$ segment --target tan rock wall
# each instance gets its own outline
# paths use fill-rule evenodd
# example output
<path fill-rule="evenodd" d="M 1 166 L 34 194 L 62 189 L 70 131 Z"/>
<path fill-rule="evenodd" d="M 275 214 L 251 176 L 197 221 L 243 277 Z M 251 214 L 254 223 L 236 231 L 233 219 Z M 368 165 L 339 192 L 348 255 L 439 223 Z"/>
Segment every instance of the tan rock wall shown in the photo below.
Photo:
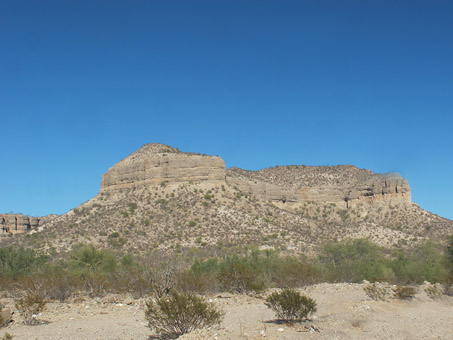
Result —
<path fill-rule="evenodd" d="M 10 214 L 0 214 L 0 232 L 3 233 L 10 232 L 15 233 L 28 231 L 32 229 L 32 220 L 33 222 L 33 227 L 36 228 L 38 227 L 40 222 L 38 218 L 31 218 L 27 216 L 22 215 Z"/>
<path fill-rule="evenodd" d="M 173 153 L 165 154 L 159 153 L 140 158 L 136 157 L 130 160 L 126 160 L 115 165 L 102 177 L 101 188 L 101 192 L 107 190 L 125 188 L 130 188 L 163 183 L 188 182 L 200 182 L 207 181 L 212 182 L 225 183 L 226 170 L 224 161 L 220 157 L 178 153 Z"/>
<path fill-rule="evenodd" d="M 227 177 L 227 183 L 236 187 L 242 192 L 250 196 L 254 196 L 259 199 L 267 200 L 302 203 L 309 201 L 320 203 L 326 202 L 340 204 L 349 207 L 360 202 L 367 203 L 372 203 L 378 201 L 398 201 L 411 203 L 411 195 L 410 188 L 406 180 L 398 174 L 375 174 L 370 178 L 351 187 L 335 186 L 331 185 L 319 186 L 311 186 L 302 187 L 297 190 L 293 191 L 285 189 L 274 184 L 231 177 Z"/>

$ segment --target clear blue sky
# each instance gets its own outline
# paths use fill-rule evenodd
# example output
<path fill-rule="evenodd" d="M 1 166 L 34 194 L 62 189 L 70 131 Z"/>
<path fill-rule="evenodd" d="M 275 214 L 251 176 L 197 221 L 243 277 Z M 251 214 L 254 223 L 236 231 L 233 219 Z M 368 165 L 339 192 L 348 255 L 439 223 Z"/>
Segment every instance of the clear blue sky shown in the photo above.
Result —
<path fill-rule="evenodd" d="M 403 1 L 243 0 L 239 1 L 75 0 L 36 1 L 0 0 L 0 212 L 20 212 L 33 215 L 65 212 L 98 194 L 102 173 L 147 142 L 160 142 L 188 151 L 220 155 L 229 167 L 235 166 L 254 170 L 276 165 L 296 164 L 319 165 L 351 164 L 378 172 L 397 171 L 408 179 L 415 203 L 430 211 L 453 220 L 453 1 Z"/>

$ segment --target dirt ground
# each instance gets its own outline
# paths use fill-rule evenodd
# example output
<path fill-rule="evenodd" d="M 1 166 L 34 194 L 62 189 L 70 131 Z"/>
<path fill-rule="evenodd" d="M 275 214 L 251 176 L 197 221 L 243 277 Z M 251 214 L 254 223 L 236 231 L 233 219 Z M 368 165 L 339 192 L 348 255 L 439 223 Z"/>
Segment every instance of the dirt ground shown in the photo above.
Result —
<path fill-rule="evenodd" d="M 453 297 L 443 296 L 440 300 L 434 301 L 427 296 L 421 286 L 414 300 L 403 301 L 392 298 L 385 302 L 371 300 L 365 293 L 361 284 L 318 284 L 299 290 L 317 301 L 318 311 L 309 321 L 289 325 L 277 323 L 273 311 L 266 307 L 261 298 L 223 293 L 206 297 L 226 312 L 223 322 L 218 326 L 193 332 L 180 337 L 181 340 L 199 340 L 210 339 L 214 340 L 315 339 L 400 340 L 435 339 L 453 340 Z M 39 340 L 65 339 L 78 340 L 101 340 L 109 339 L 128 340 L 149 339 L 153 333 L 147 326 L 144 316 L 145 299 L 135 300 L 124 296 L 111 295 L 101 298 L 78 297 L 67 303 L 48 303 L 42 314 L 37 317 L 43 323 L 33 326 L 25 326 L 17 310 L 13 316 L 14 322 L 0 330 L 1 337 L 7 332 L 16 339 Z M 0 302 L 13 309 L 13 300 L 4 298 Z"/>

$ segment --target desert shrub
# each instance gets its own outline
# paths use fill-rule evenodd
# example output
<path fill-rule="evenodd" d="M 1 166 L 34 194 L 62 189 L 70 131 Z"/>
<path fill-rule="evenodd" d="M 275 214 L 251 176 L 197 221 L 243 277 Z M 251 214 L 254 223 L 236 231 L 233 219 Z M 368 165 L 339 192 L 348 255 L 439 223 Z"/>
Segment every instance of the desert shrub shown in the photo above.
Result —
<path fill-rule="evenodd" d="M 147 281 L 153 294 L 159 297 L 161 297 L 167 294 L 171 291 L 179 289 L 178 277 L 184 270 L 187 266 L 184 259 L 181 255 L 174 254 L 171 256 L 163 256 L 157 253 L 147 257 L 142 264 L 145 269 L 144 273 Z"/>
<path fill-rule="evenodd" d="M 204 260 L 196 259 L 188 270 L 183 273 L 184 279 L 180 279 L 181 288 L 187 291 L 193 291 L 202 293 L 207 292 L 216 292 L 220 290 L 242 293 L 258 292 L 269 287 L 299 287 L 306 284 L 317 282 L 320 276 L 320 272 L 316 266 L 292 256 L 283 257 L 274 251 L 243 250 L 236 250 L 238 253 L 229 254 L 222 257 L 215 257 Z"/>
<path fill-rule="evenodd" d="M 22 296 L 24 292 L 37 294 L 47 299 L 63 302 L 73 294 L 78 287 L 79 279 L 76 275 L 70 273 L 65 269 L 59 266 L 49 266 L 46 270 L 41 273 L 33 275 L 19 278 L 10 285 L 9 293 L 14 297 Z"/>
<path fill-rule="evenodd" d="M 306 296 L 302 295 L 298 292 L 292 289 L 285 289 L 279 293 L 277 292 L 272 293 L 266 300 L 265 304 L 277 314 L 278 319 L 288 321 L 300 321 L 306 319 L 311 314 L 317 311 L 316 301 Z"/>
<path fill-rule="evenodd" d="M 393 296 L 396 298 L 403 300 L 409 300 L 415 297 L 417 290 L 415 287 L 407 286 L 397 286 L 393 288 Z"/>
<path fill-rule="evenodd" d="M 386 258 L 384 249 L 378 246 L 367 239 L 355 239 L 349 240 L 329 242 L 324 245 L 319 256 L 319 260 L 321 268 L 324 273 L 324 279 L 328 281 L 335 282 L 341 281 L 346 282 L 360 282 L 364 280 L 373 281 L 387 281 L 390 274 L 388 262 Z"/>
<path fill-rule="evenodd" d="M 144 296 L 152 293 L 153 275 L 152 276 L 153 269 L 152 267 L 143 265 L 135 260 L 131 255 L 126 254 L 121 258 L 119 267 L 111 277 L 112 279 L 112 289 L 117 292 L 122 293 L 129 293 L 136 298 L 140 298 Z"/>
<path fill-rule="evenodd" d="M 135 267 L 127 270 L 122 269 L 117 272 L 114 280 L 112 283 L 112 287 L 116 292 L 121 293 L 127 293 L 131 294 L 135 298 L 141 298 L 145 296 L 153 293 L 153 277 L 151 274 L 151 269 L 148 270 L 140 267 Z"/>
<path fill-rule="evenodd" d="M 14 336 L 7 332 L 5 332 L 3 336 L 0 339 L 1 340 L 11 340 L 15 337 Z"/>
<path fill-rule="evenodd" d="M 447 274 L 443 284 L 444 286 L 444 293 L 449 296 L 453 296 L 453 235 L 450 235 L 445 255 L 447 268 Z"/>
<path fill-rule="evenodd" d="M 448 277 L 444 283 L 443 282 L 444 293 L 449 296 L 453 296 L 453 277 Z"/>
<path fill-rule="evenodd" d="M 443 293 L 443 289 L 442 288 L 439 284 L 433 284 L 435 285 L 428 284 L 430 285 L 425 286 L 424 290 L 425 292 L 431 299 L 436 300 L 440 299 Z"/>
<path fill-rule="evenodd" d="M 54 267 L 46 273 L 47 280 L 46 284 L 47 296 L 49 299 L 56 300 L 63 302 L 72 296 L 80 284 L 79 277 L 71 273 L 67 270 L 63 268 L 59 267 Z"/>
<path fill-rule="evenodd" d="M 271 281 L 266 284 L 269 287 L 292 288 L 299 287 L 317 282 L 320 280 L 320 271 L 316 266 L 310 263 L 305 259 L 299 259 L 292 256 L 282 257 L 272 252 L 272 254 L 266 258 L 266 270 Z"/>
<path fill-rule="evenodd" d="M 178 285 L 182 292 L 197 293 L 202 294 L 209 293 L 218 292 L 220 289 L 220 285 L 215 273 L 211 273 L 203 272 L 196 272 L 191 268 L 179 274 L 178 279 Z"/>
<path fill-rule="evenodd" d="M 155 299 L 151 299 L 146 302 L 146 307 L 145 316 L 148 322 L 150 328 L 158 333 L 171 338 L 176 338 L 193 330 L 207 327 L 218 323 L 222 320 L 224 313 L 211 304 L 200 297 L 192 294 L 174 292 L 170 295 Z"/>
<path fill-rule="evenodd" d="M 102 296 L 111 287 L 111 278 L 117 267 L 117 262 L 116 257 L 109 249 L 98 249 L 93 245 L 77 245 L 69 255 L 69 260 L 68 262 L 70 273 L 80 280 L 80 284 L 90 296 Z"/>
<path fill-rule="evenodd" d="M 39 272 L 43 268 L 44 268 L 48 257 L 31 249 L 22 247 L 17 249 L 13 247 L 6 247 L 4 248 L 0 248 L 0 277 L 9 277 L 15 279 L 19 277 L 33 274 Z"/>
<path fill-rule="evenodd" d="M 133 212 L 134 214 L 134 212 L 137 208 L 138 207 L 136 203 L 129 203 L 128 206 L 132 214 Z"/>
<path fill-rule="evenodd" d="M 380 285 L 377 283 L 371 283 L 373 284 L 368 284 L 363 287 L 364 290 L 367 295 L 368 296 L 372 299 L 376 301 L 386 301 L 390 294 L 389 287 Z"/>
<path fill-rule="evenodd" d="M 402 284 L 421 283 L 424 281 L 435 282 L 443 282 L 447 274 L 447 268 L 444 254 L 440 245 L 434 242 L 428 240 L 410 251 L 403 252 L 402 250 L 398 250 L 394 255 L 394 257 L 391 263 L 391 267 L 396 276 L 395 281 Z"/>
<path fill-rule="evenodd" d="M 446 259 L 449 266 L 450 267 L 448 268 L 453 270 L 453 235 L 451 235 L 448 237 L 448 241 L 445 254 Z"/>
<path fill-rule="evenodd" d="M 24 319 L 24 324 L 29 325 L 37 323 L 36 317 L 44 308 L 46 304 L 46 300 L 40 295 L 36 293 L 32 293 L 28 292 L 24 297 L 20 298 L 15 301 L 15 306 Z"/>
<path fill-rule="evenodd" d="M 98 249 L 93 245 L 77 245 L 72 251 L 69 256 L 69 265 L 70 269 L 76 272 L 80 273 L 113 272 L 117 265 L 117 261 L 115 256 L 110 250 L 106 249 Z"/>
<path fill-rule="evenodd" d="M 9 292 L 14 299 L 17 299 L 25 295 L 36 295 L 41 297 L 44 299 L 48 297 L 48 293 L 49 283 L 50 276 L 45 274 L 37 274 L 30 276 L 22 277 L 14 281 L 13 285 Z"/>
<path fill-rule="evenodd" d="M 265 288 L 265 277 L 266 273 L 258 256 L 258 253 L 255 253 L 250 256 L 240 256 L 234 255 L 225 257 L 219 264 L 219 268 L 217 276 L 222 289 L 233 292 L 242 293 L 259 292 Z"/>

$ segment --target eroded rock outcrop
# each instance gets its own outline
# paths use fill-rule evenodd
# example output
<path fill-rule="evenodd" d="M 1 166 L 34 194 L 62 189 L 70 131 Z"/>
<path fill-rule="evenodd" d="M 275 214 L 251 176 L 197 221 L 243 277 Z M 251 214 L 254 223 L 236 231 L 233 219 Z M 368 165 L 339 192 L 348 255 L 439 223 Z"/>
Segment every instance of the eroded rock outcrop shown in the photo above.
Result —
<path fill-rule="evenodd" d="M 227 171 L 224 162 L 220 157 L 181 152 L 177 149 L 163 144 L 147 144 L 109 169 L 107 173 L 103 175 L 101 185 L 101 193 L 110 190 L 151 186 L 165 183 L 194 182 L 192 183 L 207 182 L 214 184 L 226 184 L 235 187 L 246 195 L 259 200 L 269 200 L 282 202 L 299 203 L 310 201 L 336 203 L 349 207 L 360 202 L 371 203 L 376 201 L 395 200 L 402 202 L 411 202 L 410 188 L 406 180 L 397 173 L 381 174 L 376 174 L 369 170 L 357 168 L 351 165 L 333 166 L 281 166 L 255 171 L 232 168 Z"/>
<path fill-rule="evenodd" d="M 19 233 L 37 229 L 40 226 L 50 218 L 44 217 L 31 217 L 23 215 L 17 214 L 0 214 L 0 227 L 2 233 Z"/>
<path fill-rule="evenodd" d="M 103 175 L 101 185 L 101 192 L 117 189 L 130 188 L 135 188 L 165 183 L 190 182 L 211 182 L 214 184 L 225 183 L 226 170 L 224 161 L 220 157 L 181 152 L 177 149 L 161 144 L 147 144 L 134 153 L 110 168 L 107 173 Z"/>
<path fill-rule="evenodd" d="M 343 205 L 349 207 L 358 203 L 372 203 L 378 201 L 397 201 L 403 203 L 411 203 L 410 187 L 405 179 L 397 173 L 377 174 L 365 169 L 360 169 L 350 165 L 342 166 L 281 166 L 255 171 L 251 171 L 234 168 L 228 170 L 227 179 L 228 183 L 237 187 L 246 194 L 265 200 L 301 203 L 305 202 L 332 203 Z"/>

